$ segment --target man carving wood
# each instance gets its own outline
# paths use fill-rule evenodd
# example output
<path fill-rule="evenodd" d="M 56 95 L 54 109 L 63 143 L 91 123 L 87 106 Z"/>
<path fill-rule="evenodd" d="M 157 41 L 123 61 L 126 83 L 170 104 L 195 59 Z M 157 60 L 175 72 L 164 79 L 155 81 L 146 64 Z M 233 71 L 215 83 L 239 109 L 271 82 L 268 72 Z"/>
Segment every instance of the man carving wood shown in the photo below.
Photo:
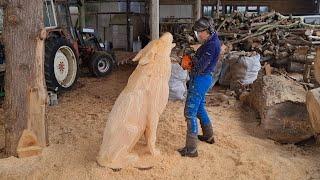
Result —
<path fill-rule="evenodd" d="M 212 74 L 211 74 L 214 70 L 219 57 L 220 51 L 221 51 L 220 42 L 216 32 L 214 28 L 213 19 L 210 17 L 203 17 L 196 21 L 193 28 L 198 40 L 203 43 L 198 49 L 194 57 L 192 57 L 192 66 L 191 68 L 189 86 L 185 106 L 185 110 L 184 115 L 186 119 L 187 123 L 187 130 L 186 143 L 185 147 L 177 150 L 182 156 L 193 157 L 198 157 L 197 147 L 197 143 L 198 139 L 207 143 L 212 144 L 214 143 L 214 137 L 212 125 L 211 120 L 205 108 L 206 101 L 205 96 L 212 84 L 213 80 Z M 198 128 L 197 119 L 199 118 L 203 134 L 198 136 Z"/>
<path fill-rule="evenodd" d="M 165 33 L 160 39 L 154 40 L 148 44 L 145 48 L 140 51 L 133 60 L 139 62 L 138 66 L 129 78 L 127 85 L 118 97 L 112 110 L 109 115 L 105 130 L 104 129 L 103 141 L 96 161 L 102 166 L 105 166 L 111 168 L 121 168 L 131 164 L 138 159 L 138 156 L 131 152 L 134 147 L 143 134 L 145 135 L 147 142 L 148 149 L 152 155 L 156 155 L 160 153 L 155 147 L 156 137 L 156 133 L 159 117 L 168 102 L 169 90 L 168 82 L 171 74 L 171 68 L 170 53 L 175 44 L 172 43 L 173 39 L 172 35 L 169 33 Z"/>

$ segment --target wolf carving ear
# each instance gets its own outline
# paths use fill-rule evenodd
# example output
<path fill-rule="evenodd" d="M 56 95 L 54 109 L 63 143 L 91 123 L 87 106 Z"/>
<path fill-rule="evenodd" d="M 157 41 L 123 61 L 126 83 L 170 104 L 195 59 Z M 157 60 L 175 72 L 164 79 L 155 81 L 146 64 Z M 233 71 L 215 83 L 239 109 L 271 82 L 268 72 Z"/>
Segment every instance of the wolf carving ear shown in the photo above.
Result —
<path fill-rule="evenodd" d="M 140 66 L 141 65 L 145 65 L 149 63 L 149 62 L 154 60 L 155 58 L 155 56 L 156 52 L 150 51 L 145 54 L 143 55 L 142 56 L 139 61 Z"/>
<path fill-rule="evenodd" d="M 139 61 L 139 65 L 145 65 L 149 63 L 150 61 L 154 60 L 155 55 L 157 51 L 157 41 L 155 40 L 151 42 L 146 46 L 146 47 L 139 51 L 139 52 L 136 56 L 136 57 L 131 60 L 134 61 Z"/>

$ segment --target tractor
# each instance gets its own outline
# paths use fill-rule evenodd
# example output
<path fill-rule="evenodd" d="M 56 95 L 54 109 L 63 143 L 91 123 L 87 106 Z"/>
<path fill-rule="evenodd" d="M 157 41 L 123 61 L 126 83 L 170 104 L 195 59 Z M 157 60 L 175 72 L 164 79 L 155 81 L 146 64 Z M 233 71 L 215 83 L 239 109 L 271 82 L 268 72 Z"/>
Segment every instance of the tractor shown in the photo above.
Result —
<path fill-rule="evenodd" d="M 78 8 L 81 4 L 78 0 L 73 1 L 71 0 L 43 0 L 44 12 L 44 23 L 47 33 L 47 37 L 45 41 L 45 48 L 44 71 L 46 84 L 48 91 L 59 92 L 71 89 L 76 82 L 80 72 L 80 65 L 88 67 L 90 71 L 94 76 L 99 77 L 105 76 L 111 72 L 115 59 L 114 54 L 110 52 L 105 51 L 99 42 L 97 36 L 93 33 L 77 29 L 72 23 L 70 9 L 70 7 L 74 7 Z M 4 74 L 5 68 L 5 61 L 4 52 L 5 48 L 0 42 L 0 70 L 1 74 Z"/>

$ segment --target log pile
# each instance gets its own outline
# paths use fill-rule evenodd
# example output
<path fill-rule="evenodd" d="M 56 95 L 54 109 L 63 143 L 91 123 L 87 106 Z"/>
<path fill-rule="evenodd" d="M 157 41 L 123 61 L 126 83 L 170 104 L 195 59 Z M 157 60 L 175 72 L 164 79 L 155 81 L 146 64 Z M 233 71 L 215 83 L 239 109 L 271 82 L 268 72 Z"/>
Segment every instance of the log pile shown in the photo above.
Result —
<path fill-rule="evenodd" d="M 253 14 L 249 16 L 245 14 L 235 13 L 227 17 L 222 17 L 216 19 L 217 25 L 216 27 L 219 33 L 220 39 L 227 43 L 231 44 L 234 51 L 255 51 L 262 55 L 262 61 L 266 61 L 274 67 L 281 68 L 285 68 L 288 73 L 300 73 L 304 75 L 304 82 L 309 83 L 315 83 L 313 68 L 313 65 L 316 53 L 316 46 L 320 44 L 320 26 L 314 25 L 306 24 L 299 18 L 286 17 L 276 12 L 269 12 L 269 13 L 258 15 Z"/>

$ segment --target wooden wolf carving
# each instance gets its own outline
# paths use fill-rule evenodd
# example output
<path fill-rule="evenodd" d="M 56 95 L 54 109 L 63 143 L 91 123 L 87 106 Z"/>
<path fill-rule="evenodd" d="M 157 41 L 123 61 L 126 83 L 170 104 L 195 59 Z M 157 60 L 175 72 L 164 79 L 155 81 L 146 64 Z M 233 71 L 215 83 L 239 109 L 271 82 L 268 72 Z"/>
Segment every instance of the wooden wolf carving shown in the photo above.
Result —
<path fill-rule="evenodd" d="M 171 68 L 170 53 L 175 44 L 172 43 L 173 39 L 172 35 L 169 33 L 165 33 L 160 39 L 154 40 L 148 44 L 145 48 L 140 51 L 133 60 L 139 62 L 136 68 L 129 78 L 127 85 L 117 99 L 109 115 L 104 132 L 102 144 L 96 161 L 102 166 L 105 166 L 111 168 L 121 168 L 131 164 L 138 159 L 138 156 L 131 152 L 133 148 L 142 136 L 145 135 L 148 149 L 152 155 L 156 155 L 160 153 L 155 147 L 157 126 L 160 114 L 163 112 L 168 101 L 169 90 L 168 83 L 171 72 Z"/>

